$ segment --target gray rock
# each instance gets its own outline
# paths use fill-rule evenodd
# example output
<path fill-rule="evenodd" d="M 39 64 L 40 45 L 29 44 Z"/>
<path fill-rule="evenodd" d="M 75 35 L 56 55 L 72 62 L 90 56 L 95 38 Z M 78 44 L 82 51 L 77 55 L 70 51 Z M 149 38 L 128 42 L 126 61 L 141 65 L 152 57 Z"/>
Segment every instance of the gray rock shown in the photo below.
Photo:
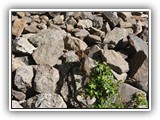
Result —
<path fill-rule="evenodd" d="M 25 63 L 18 58 L 17 57 L 15 58 L 12 57 L 12 72 L 18 69 L 19 67 L 24 66 L 25 66 Z"/>
<path fill-rule="evenodd" d="M 46 43 L 52 44 L 50 43 L 57 44 L 54 46 L 57 46 L 58 48 L 59 44 L 63 44 L 62 40 L 66 37 L 66 32 L 62 30 L 48 29 L 46 30 L 42 30 L 38 33 L 37 34 L 30 37 L 29 40 L 34 46 L 40 46 L 45 44 Z M 63 48 L 61 45 L 59 46 Z"/>
<path fill-rule="evenodd" d="M 69 62 L 75 62 L 79 61 L 79 57 L 76 55 L 74 51 L 69 51 L 67 52 L 62 56 L 65 57 L 66 60 L 64 61 Z"/>
<path fill-rule="evenodd" d="M 12 50 L 16 52 L 25 53 L 32 54 L 35 49 L 36 51 L 36 49 L 26 38 L 20 37 L 19 39 L 15 39 L 13 42 L 13 45 Z"/>
<path fill-rule="evenodd" d="M 47 30 L 47 26 L 43 23 L 41 23 L 37 25 L 37 28 L 41 30 Z"/>
<path fill-rule="evenodd" d="M 82 39 L 88 35 L 89 35 L 89 32 L 87 30 L 83 29 L 75 29 L 74 31 L 74 35 L 77 37 Z"/>
<path fill-rule="evenodd" d="M 112 70 L 113 70 L 119 74 L 121 74 L 129 71 L 129 65 L 128 64 L 121 55 L 122 54 L 120 54 L 117 52 L 113 50 L 104 49 L 104 50 L 103 54 L 105 59 L 106 59 L 107 64 L 108 63 Z"/>
<path fill-rule="evenodd" d="M 83 28 L 89 28 L 93 26 L 93 25 L 92 21 L 88 19 L 83 19 L 85 20 L 79 20 L 79 22 L 77 24 L 78 27 Z"/>
<path fill-rule="evenodd" d="M 89 34 L 86 39 L 87 44 L 88 42 L 91 43 L 101 43 L 101 38 L 99 36 L 95 35 Z"/>
<path fill-rule="evenodd" d="M 16 16 L 12 15 L 12 22 L 16 20 L 17 19 L 19 18 Z"/>
<path fill-rule="evenodd" d="M 37 23 L 33 22 L 33 23 L 30 24 L 32 25 L 25 26 L 25 32 L 30 33 L 35 33 L 39 32 L 39 29 L 37 27 Z"/>
<path fill-rule="evenodd" d="M 13 24 L 12 29 L 12 34 L 18 37 L 22 35 L 21 34 L 23 31 L 26 24 L 26 21 L 23 19 L 16 19 Z"/>
<path fill-rule="evenodd" d="M 25 12 L 17 12 L 17 15 L 22 18 L 25 17 Z"/>
<path fill-rule="evenodd" d="M 123 19 L 123 20 L 127 20 L 125 19 L 128 18 L 132 17 L 132 16 L 131 12 L 117 12 L 117 15 Z"/>
<path fill-rule="evenodd" d="M 14 100 L 12 100 L 12 108 L 24 108 L 19 104 L 20 103 Z"/>
<path fill-rule="evenodd" d="M 96 28 L 92 27 L 90 29 L 90 33 L 94 35 L 97 35 L 103 38 L 104 38 L 105 34 L 106 33 Z"/>
<path fill-rule="evenodd" d="M 71 98 L 71 92 L 70 94 L 69 90 L 68 86 L 69 88 L 68 83 L 68 82 L 65 81 L 63 84 L 60 92 L 63 98 L 66 102 L 69 101 L 70 96 Z"/>
<path fill-rule="evenodd" d="M 53 20 L 54 24 L 60 25 L 64 23 L 63 22 L 64 16 L 62 15 L 58 15 L 54 17 Z"/>
<path fill-rule="evenodd" d="M 117 26 L 117 25 L 119 22 L 118 16 L 114 13 L 116 12 L 103 12 L 104 17 L 108 20 L 109 20 L 110 24 L 111 22 L 114 27 Z"/>
<path fill-rule="evenodd" d="M 66 103 L 65 103 L 60 95 L 52 93 L 42 93 L 40 94 L 39 94 L 30 98 L 26 101 L 26 108 L 67 108 L 67 107 Z"/>
<path fill-rule="evenodd" d="M 87 44 L 82 40 L 78 38 L 70 36 L 69 34 L 67 37 L 67 39 L 66 37 L 64 44 L 65 42 L 65 48 L 69 50 L 79 51 L 80 50 L 85 50 L 87 48 Z"/>
<path fill-rule="evenodd" d="M 34 80 L 34 88 L 37 92 L 42 93 L 54 93 L 56 88 L 56 85 L 59 79 L 59 71 L 55 68 L 48 65 L 39 65 L 37 68 L 36 74 Z"/>
<path fill-rule="evenodd" d="M 50 17 L 54 18 L 55 16 L 60 15 L 60 12 L 48 12 L 50 16 Z"/>
<path fill-rule="evenodd" d="M 104 42 L 105 43 L 112 43 L 116 44 L 122 39 L 129 35 L 131 32 L 132 34 L 132 30 L 131 29 L 127 29 L 115 27 L 113 30 L 108 32 L 105 37 Z"/>
<path fill-rule="evenodd" d="M 22 18 L 27 22 L 25 23 L 31 23 L 32 19 L 33 18 L 29 17 L 26 16 Z"/>
<path fill-rule="evenodd" d="M 103 17 L 94 16 L 94 19 L 92 20 L 93 22 L 93 27 L 98 28 L 96 29 L 101 29 L 103 24 Z"/>
<path fill-rule="evenodd" d="M 15 78 L 14 79 L 14 85 L 21 91 L 25 93 L 28 92 L 26 91 L 32 87 L 33 70 L 32 66 L 22 66 L 20 67 L 16 70 Z"/>
<path fill-rule="evenodd" d="M 16 99 L 20 101 L 25 100 L 26 96 L 23 92 L 17 91 L 12 89 L 12 96 Z"/>
<path fill-rule="evenodd" d="M 43 15 L 39 17 L 41 18 L 40 19 L 42 23 L 47 24 L 47 23 L 49 20 L 48 16 L 44 15 Z"/>
<path fill-rule="evenodd" d="M 140 92 L 142 95 L 143 93 L 145 97 L 146 95 L 146 93 L 128 84 L 124 83 L 123 84 L 119 86 L 120 95 L 122 100 L 122 102 L 128 102 L 132 100 L 132 97 L 135 93 Z"/>
<path fill-rule="evenodd" d="M 71 33 L 74 29 L 73 25 L 69 24 L 66 25 L 67 32 Z"/>
<path fill-rule="evenodd" d="M 142 39 L 138 37 L 133 34 L 134 35 L 129 35 L 129 39 L 130 37 L 129 41 L 132 46 L 134 46 L 134 47 L 137 52 L 142 51 L 143 51 L 147 58 L 148 58 L 148 46 Z"/>
<path fill-rule="evenodd" d="M 73 17 L 70 17 L 66 19 L 66 23 L 71 25 L 74 26 L 78 23 L 77 22 Z"/>
<path fill-rule="evenodd" d="M 116 79 L 116 80 L 121 81 L 119 80 L 124 81 L 125 81 L 127 77 L 127 73 L 125 73 L 119 74 L 112 70 L 111 71 Z"/>
<path fill-rule="evenodd" d="M 94 18 L 93 14 L 91 13 L 93 12 L 83 12 L 81 13 L 82 19 L 88 19 L 93 20 Z"/>

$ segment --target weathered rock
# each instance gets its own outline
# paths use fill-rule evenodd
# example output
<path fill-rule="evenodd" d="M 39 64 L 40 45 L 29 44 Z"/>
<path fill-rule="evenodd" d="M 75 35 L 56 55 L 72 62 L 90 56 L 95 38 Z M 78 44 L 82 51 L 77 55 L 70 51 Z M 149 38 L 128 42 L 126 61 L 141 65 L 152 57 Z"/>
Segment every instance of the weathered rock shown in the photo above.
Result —
<path fill-rule="evenodd" d="M 54 24 L 60 25 L 64 23 L 63 22 L 64 16 L 62 15 L 58 15 L 53 18 Z"/>
<path fill-rule="evenodd" d="M 12 96 L 16 99 L 20 101 L 25 100 L 26 96 L 23 92 L 17 91 L 12 89 Z"/>
<path fill-rule="evenodd" d="M 132 34 L 132 30 L 131 29 L 127 29 L 115 27 L 113 30 L 108 32 L 105 37 L 104 42 L 105 43 L 112 43 L 116 44 L 122 39 L 129 35 L 131 32 Z"/>
<path fill-rule="evenodd" d="M 106 60 L 106 61 L 111 68 L 111 69 L 120 74 L 123 73 L 130 71 L 129 70 L 129 65 L 128 64 L 118 52 L 116 52 L 113 50 L 104 49 L 104 50 L 103 54 Z"/>
<path fill-rule="evenodd" d="M 128 84 L 124 83 L 121 85 L 120 85 L 119 89 L 121 98 L 122 100 L 122 102 L 128 102 L 132 100 L 132 97 L 135 93 L 140 92 L 140 93 L 145 95 L 146 97 L 146 93 Z"/>
<path fill-rule="evenodd" d="M 18 37 L 22 35 L 21 34 L 23 31 L 26 24 L 25 20 L 23 19 L 16 19 L 13 24 L 12 29 L 12 34 Z"/>
<path fill-rule="evenodd" d="M 66 23 L 71 25 L 74 26 L 78 23 L 77 22 L 73 17 L 70 17 L 66 19 Z"/>
<path fill-rule="evenodd" d="M 46 30 L 42 30 L 38 33 L 37 34 L 30 37 L 29 40 L 34 46 L 40 46 L 46 44 L 46 43 L 51 44 L 51 43 L 55 44 L 55 46 L 59 47 L 60 44 L 60 48 L 63 48 L 62 44 L 64 44 L 63 41 L 63 40 L 66 36 L 66 32 L 62 30 L 48 29 Z"/>
<path fill-rule="evenodd" d="M 12 100 L 12 108 L 24 108 L 18 103 L 20 102 L 15 101 L 17 100 Z"/>
<path fill-rule="evenodd" d="M 89 28 L 93 26 L 92 21 L 88 19 L 83 19 L 85 20 L 79 20 L 79 22 L 77 24 L 78 27 L 85 28 Z"/>
<path fill-rule="evenodd" d="M 25 26 L 25 32 L 30 33 L 35 33 L 39 32 L 39 29 L 37 28 L 37 24 L 32 23 L 31 25 Z"/>
<path fill-rule="evenodd" d="M 26 101 L 26 108 L 67 108 L 67 106 L 60 95 L 52 93 L 42 93 L 40 94 L 39 94 L 30 98 Z"/>
<path fill-rule="evenodd" d="M 74 35 L 79 38 L 82 39 L 88 35 L 89 35 L 89 32 L 87 30 L 83 29 L 75 29 L 74 33 L 75 31 Z"/>
<path fill-rule="evenodd" d="M 103 18 L 102 17 L 94 16 L 93 23 L 93 27 L 100 29 L 102 28 L 103 22 Z"/>
<path fill-rule="evenodd" d="M 16 20 L 17 19 L 19 18 L 16 16 L 12 15 L 12 22 Z"/>
<path fill-rule="evenodd" d="M 48 12 L 50 16 L 50 17 L 54 18 L 55 16 L 60 15 L 60 12 Z"/>
<path fill-rule="evenodd" d="M 117 12 L 117 15 L 123 19 L 125 22 L 126 18 L 128 18 L 132 17 L 132 16 L 131 12 Z"/>
<path fill-rule="evenodd" d="M 69 51 L 67 52 L 62 56 L 65 57 L 66 60 L 64 61 L 69 62 L 75 62 L 79 61 L 79 57 L 76 55 L 74 51 Z"/>
<path fill-rule="evenodd" d="M 120 23 L 120 27 L 123 28 L 131 28 L 132 26 L 132 24 L 128 22 L 125 22 L 121 21 Z"/>
<path fill-rule="evenodd" d="M 22 18 L 25 17 L 25 12 L 17 12 L 17 15 Z"/>
<path fill-rule="evenodd" d="M 60 26 L 54 24 L 53 21 L 54 20 L 49 20 L 47 26 L 48 24 L 47 28 L 48 26 L 48 29 L 58 30 L 62 30 Z"/>
<path fill-rule="evenodd" d="M 42 93 L 54 93 L 56 88 L 56 85 L 59 79 L 59 71 L 55 68 L 48 65 L 39 65 L 37 68 L 36 74 L 34 80 L 34 88 L 37 92 Z"/>
<path fill-rule="evenodd" d="M 109 20 L 109 21 L 112 25 L 114 28 L 119 22 L 119 20 L 117 14 L 116 16 L 116 12 L 103 12 L 104 17 L 108 20 Z"/>
<path fill-rule="evenodd" d="M 41 30 L 47 30 L 47 26 L 43 23 L 41 23 L 37 25 L 37 28 Z"/>
<path fill-rule="evenodd" d="M 147 28 L 145 28 L 142 32 L 139 37 L 145 42 L 148 43 L 149 36 L 149 32 Z"/>
<path fill-rule="evenodd" d="M 69 101 L 69 99 L 71 96 L 69 92 L 68 84 L 69 83 L 65 81 L 63 84 L 63 85 L 60 92 L 62 96 L 65 101 L 65 102 Z"/>
<path fill-rule="evenodd" d="M 22 18 L 27 22 L 25 23 L 29 23 L 30 24 L 32 20 L 32 18 L 30 17 L 25 16 L 25 17 Z"/>
<path fill-rule="evenodd" d="M 92 46 L 88 51 L 88 55 L 87 53 L 88 57 L 89 57 L 96 60 L 101 60 L 102 58 L 102 49 L 96 45 Z"/>
<path fill-rule="evenodd" d="M 140 38 L 136 36 L 133 34 L 134 35 L 129 35 L 129 39 L 130 37 L 129 41 L 132 46 L 134 46 L 134 47 L 137 52 L 142 51 L 143 51 L 147 58 L 148 58 L 148 47 L 146 43 Z"/>
<path fill-rule="evenodd" d="M 116 79 L 119 80 L 125 81 L 127 77 L 127 73 L 125 73 L 119 74 L 112 70 L 111 71 Z"/>
<path fill-rule="evenodd" d="M 20 67 L 16 70 L 15 78 L 14 79 L 14 85 L 21 91 L 25 93 L 28 92 L 26 91 L 32 87 L 33 70 L 32 66 L 22 66 Z"/>
<path fill-rule="evenodd" d="M 99 36 L 95 35 L 89 34 L 85 40 L 86 43 L 89 43 L 87 42 L 92 43 L 101 43 L 101 38 Z"/>
<path fill-rule="evenodd" d="M 104 38 L 105 34 L 106 33 L 96 28 L 92 27 L 90 29 L 90 33 L 94 35 L 97 35 L 103 38 Z"/>
<path fill-rule="evenodd" d="M 32 54 L 35 49 L 36 51 L 36 49 L 26 38 L 20 37 L 19 39 L 15 39 L 13 42 L 13 45 L 12 50 L 16 52 L 18 52 Z"/>
<path fill-rule="evenodd" d="M 80 50 L 85 50 L 87 48 L 87 44 L 82 40 L 78 38 L 70 36 L 69 34 L 65 40 L 65 48 L 69 50 L 79 51 Z"/>
<path fill-rule="evenodd" d="M 73 25 L 69 24 L 66 25 L 67 28 L 67 32 L 71 33 L 74 29 Z"/>
<path fill-rule="evenodd" d="M 47 23 L 49 20 L 48 16 L 44 15 L 43 15 L 39 17 L 41 18 L 40 19 L 42 23 L 47 24 Z"/>
<path fill-rule="evenodd" d="M 93 14 L 91 13 L 93 12 L 83 12 L 81 13 L 82 19 L 88 19 L 93 20 L 94 18 Z"/>
<path fill-rule="evenodd" d="M 23 62 L 18 58 L 17 57 L 15 58 L 12 57 L 12 72 L 16 70 L 20 67 L 25 65 L 25 63 Z"/>

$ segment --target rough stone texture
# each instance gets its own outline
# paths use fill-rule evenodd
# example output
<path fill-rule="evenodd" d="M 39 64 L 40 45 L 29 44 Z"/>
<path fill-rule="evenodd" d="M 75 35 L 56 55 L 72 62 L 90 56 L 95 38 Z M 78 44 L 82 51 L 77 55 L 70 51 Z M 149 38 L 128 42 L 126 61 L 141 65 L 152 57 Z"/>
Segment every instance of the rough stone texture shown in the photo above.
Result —
<path fill-rule="evenodd" d="M 79 61 L 79 57 L 76 55 L 74 51 L 70 51 L 66 52 L 63 56 L 64 58 L 65 56 L 66 62 L 75 62 Z"/>
<path fill-rule="evenodd" d="M 102 28 L 103 22 L 103 18 L 102 17 L 94 16 L 94 19 L 92 20 L 93 22 L 93 27 L 100 29 Z"/>
<path fill-rule="evenodd" d="M 78 27 L 85 28 L 89 28 L 93 26 L 92 21 L 88 19 L 84 20 L 79 20 L 79 22 L 77 24 Z"/>
<path fill-rule="evenodd" d="M 111 71 L 116 79 L 119 80 L 125 81 L 127 77 L 127 73 L 125 73 L 119 74 L 112 70 Z"/>
<path fill-rule="evenodd" d="M 135 48 L 137 52 L 142 51 L 143 51 L 147 58 L 148 58 L 148 47 L 146 43 L 140 38 L 134 35 L 129 35 L 130 38 L 129 41 L 132 46 L 134 46 L 134 48 Z"/>
<path fill-rule="evenodd" d="M 15 78 L 14 79 L 14 85 L 21 91 L 25 93 L 28 92 L 26 91 L 32 87 L 33 70 L 32 66 L 22 66 L 20 67 L 16 70 Z"/>
<path fill-rule="evenodd" d="M 66 39 L 65 40 L 65 48 L 69 49 L 70 50 L 78 51 L 81 50 L 85 50 L 87 48 L 87 44 L 82 40 L 78 38 L 68 35 Z"/>
<path fill-rule="evenodd" d="M 112 69 L 116 72 L 120 74 L 123 73 L 130 71 L 129 70 L 129 66 L 127 62 L 125 61 L 121 55 L 113 50 L 109 50 L 105 49 L 103 53 L 104 57 L 105 57 L 107 62 L 111 68 Z"/>
<path fill-rule="evenodd" d="M 20 103 L 14 100 L 12 100 L 12 108 L 24 108 L 19 104 Z"/>
<path fill-rule="evenodd" d="M 60 95 L 52 93 L 43 93 L 39 94 L 30 98 L 26 101 L 26 108 L 67 108 L 66 103 L 65 103 Z"/>
<path fill-rule="evenodd" d="M 132 95 L 138 92 L 140 92 L 146 96 L 146 93 L 128 84 L 124 83 L 119 87 L 120 94 L 123 102 L 130 102 L 128 101 L 132 100 Z"/>
<path fill-rule="evenodd" d="M 96 35 L 97 35 L 103 38 L 105 36 L 105 32 L 102 31 L 96 28 L 92 27 L 90 29 L 90 33 Z"/>
<path fill-rule="evenodd" d="M 25 65 L 24 61 L 23 63 L 19 58 L 16 58 L 12 57 L 12 72 L 16 70 L 20 67 Z"/>
<path fill-rule="evenodd" d="M 35 49 L 36 51 L 36 49 L 26 38 L 20 37 L 19 39 L 15 39 L 13 42 L 13 49 L 12 47 L 13 51 L 18 52 L 32 54 Z"/>
<path fill-rule="evenodd" d="M 83 29 L 77 29 L 79 30 L 74 30 L 75 34 L 74 32 L 75 37 L 82 38 L 82 39 L 88 35 L 89 35 L 89 32 L 87 30 Z"/>
<path fill-rule="evenodd" d="M 63 22 L 64 16 L 62 15 L 58 15 L 53 18 L 54 24 L 60 25 L 64 23 Z"/>
<path fill-rule="evenodd" d="M 120 40 L 124 38 L 130 34 L 131 31 L 132 33 L 132 31 L 122 28 L 115 27 L 114 29 L 106 34 L 104 41 L 104 43 L 112 43 L 117 44 Z"/>
<path fill-rule="evenodd" d="M 119 20 L 115 12 L 103 12 L 103 14 L 108 21 L 109 19 L 110 24 L 111 22 L 113 26 L 116 26 L 119 22 Z"/>
<path fill-rule="evenodd" d="M 59 72 L 56 68 L 52 67 L 51 67 L 48 65 L 39 65 L 37 68 L 36 74 L 34 80 L 34 88 L 37 92 L 42 93 L 54 93 L 56 88 L 56 85 L 59 79 Z"/>
<path fill-rule="evenodd" d="M 118 12 L 118 14 L 116 14 L 124 20 L 126 20 L 126 18 L 128 18 L 132 17 L 131 12 Z"/>
<path fill-rule="evenodd" d="M 22 35 L 21 34 L 23 31 L 26 24 L 25 20 L 23 19 L 16 19 L 13 24 L 12 29 L 12 34 L 18 37 Z"/>
<path fill-rule="evenodd" d="M 36 33 L 40 30 L 37 28 L 37 24 L 32 23 L 31 25 L 27 26 L 25 26 L 25 32 L 30 33 Z"/>
<path fill-rule="evenodd" d="M 63 44 L 64 44 L 62 40 L 66 37 L 66 32 L 62 30 L 48 29 L 47 30 L 43 30 L 38 33 L 37 34 L 30 37 L 29 40 L 34 46 L 40 46 L 46 44 L 44 43 L 53 44 L 51 43 L 56 44 L 54 45 L 58 47 L 59 45 L 59 44 Z M 61 46 L 62 49 L 63 47 L 61 45 L 59 46 Z"/>
<path fill-rule="evenodd" d="M 20 101 L 25 100 L 26 96 L 23 92 L 17 91 L 12 89 L 12 96 L 16 99 Z"/>
<path fill-rule="evenodd" d="M 86 39 L 86 42 L 93 43 L 100 43 L 101 42 L 101 38 L 99 36 L 95 35 L 89 34 Z"/>

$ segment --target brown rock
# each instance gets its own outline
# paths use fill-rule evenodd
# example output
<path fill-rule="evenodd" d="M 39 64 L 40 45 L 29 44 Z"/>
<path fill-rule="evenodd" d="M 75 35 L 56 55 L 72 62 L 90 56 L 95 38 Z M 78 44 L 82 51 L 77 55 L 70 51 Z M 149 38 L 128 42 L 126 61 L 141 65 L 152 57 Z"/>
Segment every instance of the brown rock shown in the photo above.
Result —
<path fill-rule="evenodd" d="M 16 19 L 13 24 L 12 29 L 12 34 L 18 37 L 22 35 L 21 34 L 23 31 L 26 24 L 25 20 L 23 19 Z"/>

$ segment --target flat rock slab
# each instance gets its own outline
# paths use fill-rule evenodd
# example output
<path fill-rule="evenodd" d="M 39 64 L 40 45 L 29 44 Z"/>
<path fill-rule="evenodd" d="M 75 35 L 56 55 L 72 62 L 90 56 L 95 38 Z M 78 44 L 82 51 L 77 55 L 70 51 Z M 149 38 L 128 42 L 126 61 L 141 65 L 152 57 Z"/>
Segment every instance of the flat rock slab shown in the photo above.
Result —
<path fill-rule="evenodd" d="M 129 65 L 128 64 L 121 55 L 122 54 L 118 54 L 120 53 L 113 51 L 115 50 L 109 50 L 105 49 L 103 53 L 104 57 L 105 57 L 107 62 L 111 68 L 112 69 L 116 72 L 120 74 L 123 73 L 130 71 L 129 70 Z"/>
<path fill-rule="evenodd" d="M 78 27 L 85 28 L 89 28 L 93 26 L 93 24 L 91 20 L 87 19 L 83 20 L 79 20 L 79 22 L 77 24 Z"/>
<path fill-rule="evenodd" d="M 59 71 L 55 68 L 48 65 L 39 65 L 37 68 L 37 69 L 34 81 L 34 88 L 37 92 L 42 93 L 54 93 L 57 85 L 56 85 L 59 79 Z"/>
<path fill-rule="evenodd" d="M 13 24 L 12 29 L 12 34 L 16 36 L 17 37 L 21 36 L 21 34 L 23 31 L 26 24 L 25 20 L 23 19 L 16 19 Z"/>
<path fill-rule="evenodd" d="M 119 22 L 118 16 L 114 13 L 116 12 L 103 12 L 104 17 L 108 20 L 110 21 L 108 22 L 111 22 L 113 26 L 116 26 Z"/>
<path fill-rule="evenodd" d="M 17 100 L 12 100 L 12 108 L 24 108 L 18 103 L 20 102 L 15 101 Z"/>
<path fill-rule="evenodd" d="M 67 107 L 66 103 L 65 103 L 60 95 L 56 94 L 52 93 L 54 94 L 48 93 L 43 93 L 39 94 L 30 98 L 26 101 L 26 108 L 67 108 Z"/>
<path fill-rule="evenodd" d="M 23 92 L 17 91 L 12 89 L 12 96 L 16 99 L 20 101 L 25 100 L 26 96 Z"/>
<path fill-rule="evenodd" d="M 132 30 L 131 29 L 127 29 L 115 27 L 113 30 L 108 32 L 105 37 L 104 42 L 105 43 L 112 43 L 116 44 L 122 39 L 126 37 L 131 33 L 132 33 Z"/>

